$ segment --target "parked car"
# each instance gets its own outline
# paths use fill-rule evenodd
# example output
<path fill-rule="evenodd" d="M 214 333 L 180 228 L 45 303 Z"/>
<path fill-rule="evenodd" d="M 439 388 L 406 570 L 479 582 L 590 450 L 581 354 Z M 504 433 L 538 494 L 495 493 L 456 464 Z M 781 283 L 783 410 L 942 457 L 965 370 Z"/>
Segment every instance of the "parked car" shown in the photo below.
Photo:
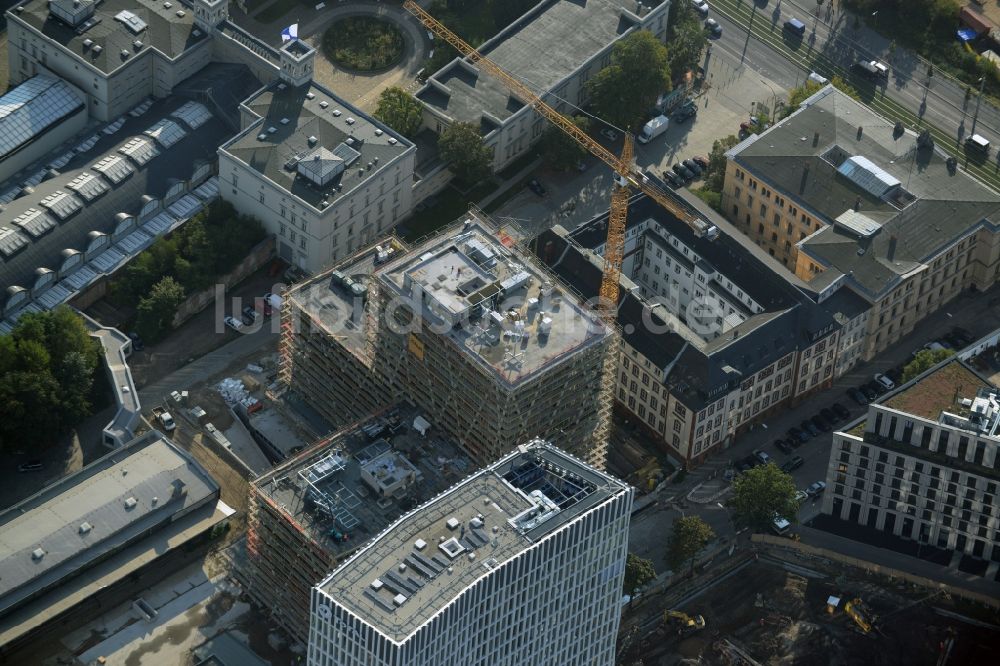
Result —
<path fill-rule="evenodd" d="M 545 196 L 547 192 L 543 185 L 536 179 L 531 179 L 528 183 L 528 188 L 537 195 L 541 197 Z"/>
<path fill-rule="evenodd" d="M 676 189 L 682 187 L 684 183 L 683 179 L 675 173 L 668 170 L 663 170 L 663 176 L 664 180 L 671 186 Z"/>
<path fill-rule="evenodd" d="M 257 311 L 252 305 L 248 305 L 242 309 L 242 319 L 243 323 L 249 326 L 255 323 L 261 315 Z"/>
<path fill-rule="evenodd" d="M 236 331 L 240 331 L 244 326 L 242 322 L 235 318 L 231 316 L 226 316 L 224 320 L 225 325 L 231 328 Z"/>
<path fill-rule="evenodd" d="M 739 460 L 736 464 L 737 472 L 740 473 L 744 472 L 752 468 L 754 465 L 745 458 Z"/>
<path fill-rule="evenodd" d="M 765 465 L 769 463 L 771 460 L 770 456 L 765 452 L 759 449 L 753 450 L 753 454 L 761 464 Z"/>
<path fill-rule="evenodd" d="M 811 417 L 810 422 L 822 432 L 828 432 L 832 430 L 832 424 L 822 417 L 822 416 L 818 414 Z"/>
<path fill-rule="evenodd" d="M 808 433 L 796 427 L 791 427 L 787 433 L 789 438 L 801 444 L 807 442 L 810 438 Z"/>
<path fill-rule="evenodd" d="M 694 178 L 694 174 L 686 167 L 681 163 L 676 163 L 671 167 L 674 172 L 679 176 L 686 181 L 690 181 Z"/>
<path fill-rule="evenodd" d="M 880 384 L 887 392 L 895 388 L 895 384 L 889 377 L 882 373 L 876 373 L 874 376 L 874 380 Z"/>
<path fill-rule="evenodd" d="M 832 408 L 833 412 L 837 414 L 840 418 L 844 419 L 849 418 L 850 414 L 849 410 L 840 403 L 834 403 L 831 408 Z"/>
<path fill-rule="evenodd" d="M 881 385 L 873 381 L 860 387 L 869 402 L 878 398 L 883 392 L 881 389 Z"/>
<path fill-rule="evenodd" d="M 825 491 L 826 485 L 825 481 L 818 481 L 813 483 L 805 489 L 807 493 L 810 497 L 815 497 L 821 494 Z"/>
<path fill-rule="evenodd" d="M 801 490 L 797 490 L 794 497 L 794 501 L 799 504 L 801 504 L 809 498 L 808 492 Z"/>
<path fill-rule="evenodd" d="M 804 460 L 801 456 L 795 455 L 790 458 L 782 465 L 781 469 L 787 472 L 789 472 L 799 468 L 804 464 Z"/>
<path fill-rule="evenodd" d="M 690 0 L 691 4 L 695 11 L 703 17 L 707 16 L 709 12 L 709 6 L 707 0 Z"/>
<path fill-rule="evenodd" d="M 847 391 L 848 396 L 858 404 L 858 405 L 863 406 L 867 405 L 869 401 L 866 393 L 859 388 L 852 388 Z"/>
<path fill-rule="evenodd" d="M 704 23 L 705 29 L 711 36 L 716 37 L 720 37 L 723 31 L 722 27 L 716 19 L 712 18 L 707 18 Z"/>
<path fill-rule="evenodd" d="M 687 100 L 673 113 L 672 120 L 677 123 L 682 123 L 693 117 L 697 114 L 697 105 L 691 100 Z"/>
<path fill-rule="evenodd" d="M 960 327 L 952 327 L 951 335 L 956 337 L 960 342 L 963 347 L 971 344 L 977 340 L 972 333 L 965 329 Z"/>
<path fill-rule="evenodd" d="M 810 438 L 815 437 L 820 435 L 820 431 L 810 420 L 806 419 L 800 424 L 800 428 L 801 428 L 810 435 Z"/>
<path fill-rule="evenodd" d="M 709 165 L 709 162 L 707 158 L 703 156 L 695 156 L 690 158 L 704 170 L 708 170 L 707 169 Z"/>
<path fill-rule="evenodd" d="M 602 128 L 599 132 L 600 134 L 609 140 L 614 141 L 618 139 L 618 133 L 608 128 Z"/>
<path fill-rule="evenodd" d="M 18 465 L 18 472 L 26 472 L 39 471 L 43 469 L 44 465 L 40 460 L 32 460 L 25 463 Z"/>
<path fill-rule="evenodd" d="M 823 408 L 820 410 L 820 414 L 830 425 L 837 423 L 841 417 L 834 413 L 833 409 L 827 408 Z"/>
<path fill-rule="evenodd" d="M 774 442 L 775 448 L 787 455 L 791 454 L 793 449 L 793 445 L 783 439 L 779 439 Z"/>
<path fill-rule="evenodd" d="M 686 159 L 681 163 L 697 177 L 701 176 L 702 172 L 702 168 L 692 159 Z"/>
<path fill-rule="evenodd" d="M 132 332 L 127 335 L 132 340 L 132 350 L 135 352 L 140 352 L 144 350 L 144 343 L 140 336 L 136 332 Z"/>
<path fill-rule="evenodd" d="M 266 298 L 258 299 L 258 308 L 262 315 L 266 318 L 270 318 L 273 314 L 273 310 L 269 298 L 265 297 Z"/>

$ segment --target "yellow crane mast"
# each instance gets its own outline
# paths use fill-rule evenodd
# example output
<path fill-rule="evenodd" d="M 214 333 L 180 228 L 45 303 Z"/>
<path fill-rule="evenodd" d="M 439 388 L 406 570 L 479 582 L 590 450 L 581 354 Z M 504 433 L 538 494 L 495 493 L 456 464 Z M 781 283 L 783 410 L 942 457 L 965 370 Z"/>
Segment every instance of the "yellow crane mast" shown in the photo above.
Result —
<path fill-rule="evenodd" d="M 628 200 L 632 187 L 642 191 L 679 219 L 688 224 L 699 236 L 710 232 L 707 223 L 695 218 L 652 183 L 632 164 L 633 154 L 632 135 L 625 132 L 625 143 L 621 156 L 615 155 L 540 98 L 532 89 L 456 35 L 412 0 L 406 0 L 402 6 L 412 14 L 429 30 L 455 48 L 462 56 L 499 81 L 513 94 L 553 124 L 572 137 L 589 152 L 609 166 L 616 175 L 610 209 L 599 309 L 606 321 L 613 322 L 616 316 L 620 273 L 624 250 L 624 242 Z"/>

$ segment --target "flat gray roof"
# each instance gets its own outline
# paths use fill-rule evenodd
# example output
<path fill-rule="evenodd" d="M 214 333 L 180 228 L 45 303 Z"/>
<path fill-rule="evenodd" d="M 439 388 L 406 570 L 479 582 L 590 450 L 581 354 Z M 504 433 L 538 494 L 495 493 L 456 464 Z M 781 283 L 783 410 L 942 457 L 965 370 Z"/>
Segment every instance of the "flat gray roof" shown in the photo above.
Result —
<path fill-rule="evenodd" d="M 403 154 L 415 149 L 408 140 L 315 83 L 294 87 L 278 81 L 244 102 L 243 106 L 261 118 L 219 149 L 242 162 L 246 167 L 256 171 L 288 192 L 318 210 L 324 209 L 323 201 L 333 204 L 370 180 Z M 360 155 L 329 183 L 317 185 L 298 172 L 297 166 L 300 159 L 320 147 L 332 152 L 342 144 L 347 145 Z"/>
<path fill-rule="evenodd" d="M 449 338 L 466 354 L 504 384 L 515 385 L 560 362 L 577 352 L 598 343 L 612 333 L 592 310 L 583 306 L 576 295 L 559 286 L 554 277 L 545 271 L 538 260 L 505 243 L 503 234 L 470 212 L 464 222 L 412 248 L 408 253 L 376 270 L 375 275 L 390 292 L 411 305 L 423 303 L 422 315 L 428 328 Z M 449 328 L 447 321 L 460 323 Z"/>
<path fill-rule="evenodd" d="M 634 26 L 633 20 L 625 17 L 623 10 L 634 11 L 637 3 L 633 0 L 551 0 L 543 3 L 538 12 L 530 12 L 510 26 L 481 48 L 482 53 L 537 91 L 547 91 L 578 69 L 589 59 Z M 480 123 L 485 113 L 502 121 L 524 106 L 514 98 L 500 82 L 476 68 L 454 61 L 434 75 L 432 80 L 446 88 L 448 93 L 433 85 L 425 85 L 416 96 L 429 106 L 458 121 Z M 484 135 L 494 127 L 485 127 Z"/>
<path fill-rule="evenodd" d="M 559 528 L 623 492 L 628 492 L 627 485 L 586 465 L 541 440 L 528 443 L 401 518 L 330 575 L 317 587 L 333 601 L 362 619 L 399 644 L 475 582 Z"/>
<path fill-rule="evenodd" d="M 167 7 L 164 2 L 155 0 L 104 0 L 96 5 L 92 23 L 86 29 L 74 28 L 50 15 L 48 0 L 28 0 L 7 11 L 8 17 L 24 22 L 35 30 L 65 47 L 80 59 L 107 73 L 129 64 L 147 49 L 152 49 L 172 61 L 209 37 L 194 26 L 194 10 L 181 2 L 176 2 Z M 132 23 L 143 28 L 137 32 L 123 21 L 116 18 L 124 9 L 140 20 Z M 123 57 L 123 50 L 129 56 Z"/>
<path fill-rule="evenodd" d="M 177 514 L 203 503 L 220 492 L 218 485 L 195 461 L 156 431 L 151 431 L 75 473 L 63 478 L 0 514 L 0 615 L 46 588 L 54 586 Z"/>

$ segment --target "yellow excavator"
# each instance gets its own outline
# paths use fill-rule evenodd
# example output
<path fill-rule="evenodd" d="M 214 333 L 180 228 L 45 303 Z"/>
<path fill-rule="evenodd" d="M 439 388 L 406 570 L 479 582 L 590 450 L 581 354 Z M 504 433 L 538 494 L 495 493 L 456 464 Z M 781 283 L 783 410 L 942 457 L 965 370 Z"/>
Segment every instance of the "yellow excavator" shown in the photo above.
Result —
<path fill-rule="evenodd" d="M 854 620 L 854 621 L 863 632 L 867 634 L 874 628 L 877 618 L 873 611 L 858 597 L 846 602 L 844 607 L 845 613 Z"/>
<path fill-rule="evenodd" d="M 664 622 L 669 626 L 676 628 L 678 634 L 681 635 L 693 633 L 705 629 L 706 623 L 702 615 L 691 616 L 683 612 L 675 610 L 666 610 L 664 613 Z"/>

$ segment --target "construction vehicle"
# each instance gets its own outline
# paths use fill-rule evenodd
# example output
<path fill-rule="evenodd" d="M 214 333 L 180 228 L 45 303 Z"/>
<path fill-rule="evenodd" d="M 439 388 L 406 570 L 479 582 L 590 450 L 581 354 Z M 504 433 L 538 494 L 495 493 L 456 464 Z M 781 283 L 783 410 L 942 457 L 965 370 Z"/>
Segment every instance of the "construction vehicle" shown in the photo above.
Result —
<path fill-rule="evenodd" d="M 161 407 L 154 407 L 152 412 L 155 419 L 166 432 L 172 432 L 176 427 L 175 422 L 171 414 L 165 409 Z"/>
<path fill-rule="evenodd" d="M 873 629 L 877 618 L 872 610 L 858 597 L 846 602 L 844 607 L 845 613 L 854 620 L 854 621 L 863 632 L 867 634 Z"/>
<path fill-rule="evenodd" d="M 654 489 L 663 476 L 662 468 L 659 462 L 656 458 L 651 458 L 648 462 L 634 472 L 636 478 L 640 487 L 646 491 L 650 491 Z"/>
<path fill-rule="evenodd" d="M 705 628 L 706 624 L 702 615 L 691 616 L 683 612 L 675 610 L 666 610 L 664 613 L 664 622 L 668 625 L 675 627 L 679 635 L 694 633 Z"/>
<path fill-rule="evenodd" d="M 530 87 L 471 46 L 436 19 L 413 0 L 406 0 L 402 6 L 412 14 L 430 31 L 453 47 L 470 63 L 497 79 L 511 93 L 574 139 L 589 152 L 612 168 L 616 176 L 609 213 L 607 241 L 605 245 L 603 273 L 597 309 L 604 321 L 612 325 L 616 319 L 619 291 L 619 280 L 624 251 L 628 199 L 633 188 L 640 190 L 693 229 L 696 235 L 714 240 L 719 234 L 718 228 L 692 215 L 688 209 L 673 199 L 656 184 L 650 181 L 633 163 L 633 136 L 627 131 L 621 156 L 616 155 L 591 137 L 568 118 L 543 101 Z"/>

